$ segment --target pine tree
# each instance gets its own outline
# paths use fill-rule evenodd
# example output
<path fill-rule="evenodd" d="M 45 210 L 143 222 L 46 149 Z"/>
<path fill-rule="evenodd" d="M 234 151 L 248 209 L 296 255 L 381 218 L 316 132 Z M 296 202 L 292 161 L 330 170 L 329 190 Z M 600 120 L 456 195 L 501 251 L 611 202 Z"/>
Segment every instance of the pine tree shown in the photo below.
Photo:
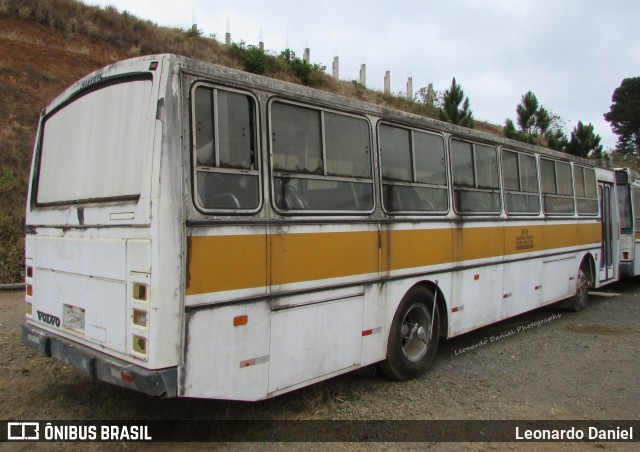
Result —
<path fill-rule="evenodd" d="M 612 104 L 608 113 L 604 114 L 604 118 L 611 123 L 612 130 L 619 136 L 618 141 L 617 151 L 623 153 L 633 152 L 640 153 L 640 77 L 624 79 L 619 87 L 615 89 L 612 98 Z"/>
<path fill-rule="evenodd" d="M 530 90 L 524 95 L 522 96 L 521 103 L 516 107 L 517 117 L 518 115 L 517 122 L 521 130 L 529 135 L 533 135 L 536 124 L 536 115 L 539 109 L 539 103 L 535 95 Z"/>
<path fill-rule="evenodd" d="M 533 92 L 529 91 L 522 96 L 520 104 L 516 107 L 518 130 L 515 129 L 515 124 L 511 119 L 507 119 L 503 128 L 506 137 L 533 144 L 544 145 L 560 151 L 564 149 L 568 141 L 563 131 L 563 122 L 561 118 L 540 105 L 539 101 Z"/>
<path fill-rule="evenodd" d="M 592 124 L 584 125 L 580 120 L 571 134 L 571 138 L 566 148 L 566 152 L 573 155 L 586 158 L 591 157 L 601 158 L 602 154 L 602 145 L 600 145 L 601 137 L 594 133 L 594 128 Z"/>
<path fill-rule="evenodd" d="M 464 92 L 454 77 L 450 89 L 444 92 L 442 102 L 442 108 L 439 109 L 439 116 L 441 120 L 466 127 L 474 128 L 474 121 L 470 107 L 469 99 L 464 97 Z M 461 109 L 460 106 L 461 102 L 463 104 Z"/>

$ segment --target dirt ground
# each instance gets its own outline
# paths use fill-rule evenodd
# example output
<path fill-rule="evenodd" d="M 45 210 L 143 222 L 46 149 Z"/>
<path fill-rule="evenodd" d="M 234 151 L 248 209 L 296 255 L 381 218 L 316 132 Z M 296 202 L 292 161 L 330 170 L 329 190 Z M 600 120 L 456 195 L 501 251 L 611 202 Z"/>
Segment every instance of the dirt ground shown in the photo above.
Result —
<path fill-rule="evenodd" d="M 189 399 L 162 399 L 150 397 L 89 379 L 68 366 L 45 357 L 20 343 L 24 304 L 22 292 L 0 292 L 0 419 L 81 420 L 118 419 L 122 420 L 189 419 L 233 420 L 237 419 L 294 420 L 406 420 L 459 419 L 640 420 L 640 280 L 630 280 L 609 286 L 603 294 L 590 297 L 590 305 L 585 311 L 574 313 L 545 308 L 442 342 L 434 368 L 421 378 L 405 383 L 392 382 L 376 375 L 372 368 L 346 375 L 263 402 L 251 403 Z M 590 448 L 620 450 L 639 450 L 640 443 L 588 443 L 568 446 L 575 451 Z M 425 447 L 402 442 L 400 450 Z M 250 448 L 249 444 L 235 443 L 232 448 Z M 360 446 L 350 444 L 345 450 L 360 450 Z M 481 449 L 492 446 L 473 444 L 472 448 Z M 506 442 L 498 448 L 514 448 Z M 431 447 L 448 449 L 452 444 Z M 373 444 L 374 448 L 385 449 L 382 444 Z M 125 446 L 110 444 L 109 449 Z M 566 449 L 556 444 L 554 450 Z M 315 449 L 311 443 L 304 448 Z"/>

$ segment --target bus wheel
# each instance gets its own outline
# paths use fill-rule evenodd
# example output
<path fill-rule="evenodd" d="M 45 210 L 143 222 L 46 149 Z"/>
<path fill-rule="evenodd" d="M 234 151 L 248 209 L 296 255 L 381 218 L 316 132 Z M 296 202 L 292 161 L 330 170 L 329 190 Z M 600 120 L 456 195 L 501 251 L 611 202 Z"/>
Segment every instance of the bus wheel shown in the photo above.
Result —
<path fill-rule="evenodd" d="M 387 350 L 387 359 L 379 365 L 380 371 L 389 378 L 404 381 L 418 377 L 427 371 L 432 365 L 436 355 L 439 338 L 439 326 L 437 305 L 434 311 L 434 298 L 432 292 L 425 287 L 419 286 L 407 293 L 401 302 L 396 312 L 390 328 Z M 431 317 L 435 313 L 435 320 Z"/>
<path fill-rule="evenodd" d="M 568 306 L 569 309 L 576 312 L 580 311 L 586 308 L 588 301 L 589 279 L 585 273 L 582 267 L 578 270 L 577 281 L 576 293 L 574 297 L 572 297 Z"/>

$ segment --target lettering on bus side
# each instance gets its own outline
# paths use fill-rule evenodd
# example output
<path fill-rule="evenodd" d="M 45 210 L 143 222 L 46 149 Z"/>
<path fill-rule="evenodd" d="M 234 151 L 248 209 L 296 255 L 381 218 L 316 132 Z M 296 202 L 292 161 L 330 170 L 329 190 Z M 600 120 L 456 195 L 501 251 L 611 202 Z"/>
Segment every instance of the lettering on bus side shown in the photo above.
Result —
<path fill-rule="evenodd" d="M 516 241 L 516 250 L 533 249 L 534 247 L 534 236 L 529 233 L 529 229 L 524 228 L 520 230 L 520 235 L 516 236 L 515 243 Z"/>
<path fill-rule="evenodd" d="M 38 320 L 42 322 L 53 326 L 60 327 L 60 320 L 58 317 L 38 310 L 37 313 Z"/>
<path fill-rule="evenodd" d="M 82 88 L 86 88 L 86 87 L 99 82 L 102 80 L 102 74 L 98 74 L 98 75 L 92 77 L 82 82 L 81 85 Z"/>

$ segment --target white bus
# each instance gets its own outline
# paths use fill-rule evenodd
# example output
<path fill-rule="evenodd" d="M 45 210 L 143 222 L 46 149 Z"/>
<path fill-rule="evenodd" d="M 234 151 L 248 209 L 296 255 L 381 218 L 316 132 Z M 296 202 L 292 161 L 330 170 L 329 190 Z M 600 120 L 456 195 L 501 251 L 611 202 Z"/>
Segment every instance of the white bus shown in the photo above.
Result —
<path fill-rule="evenodd" d="M 23 329 L 23 342 L 95 378 L 153 395 L 246 400 L 266 399 L 374 363 L 391 378 L 406 380 L 422 375 L 433 362 L 440 341 L 560 300 L 575 311 L 585 307 L 589 289 L 618 279 L 618 233 L 615 173 L 578 158 L 372 104 L 173 55 L 157 55 L 120 62 L 93 73 L 67 89 L 42 112 L 35 148 L 26 217 L 26 319 Z"/>
<path fill-rule="evenodd" d="M 618 204 L 620 228 L 620 273 L 624 276 L 635 276 L 640 275 L 640 175 L 634 170 L 627 168 L 616 168 L 616 185 Z"/>

